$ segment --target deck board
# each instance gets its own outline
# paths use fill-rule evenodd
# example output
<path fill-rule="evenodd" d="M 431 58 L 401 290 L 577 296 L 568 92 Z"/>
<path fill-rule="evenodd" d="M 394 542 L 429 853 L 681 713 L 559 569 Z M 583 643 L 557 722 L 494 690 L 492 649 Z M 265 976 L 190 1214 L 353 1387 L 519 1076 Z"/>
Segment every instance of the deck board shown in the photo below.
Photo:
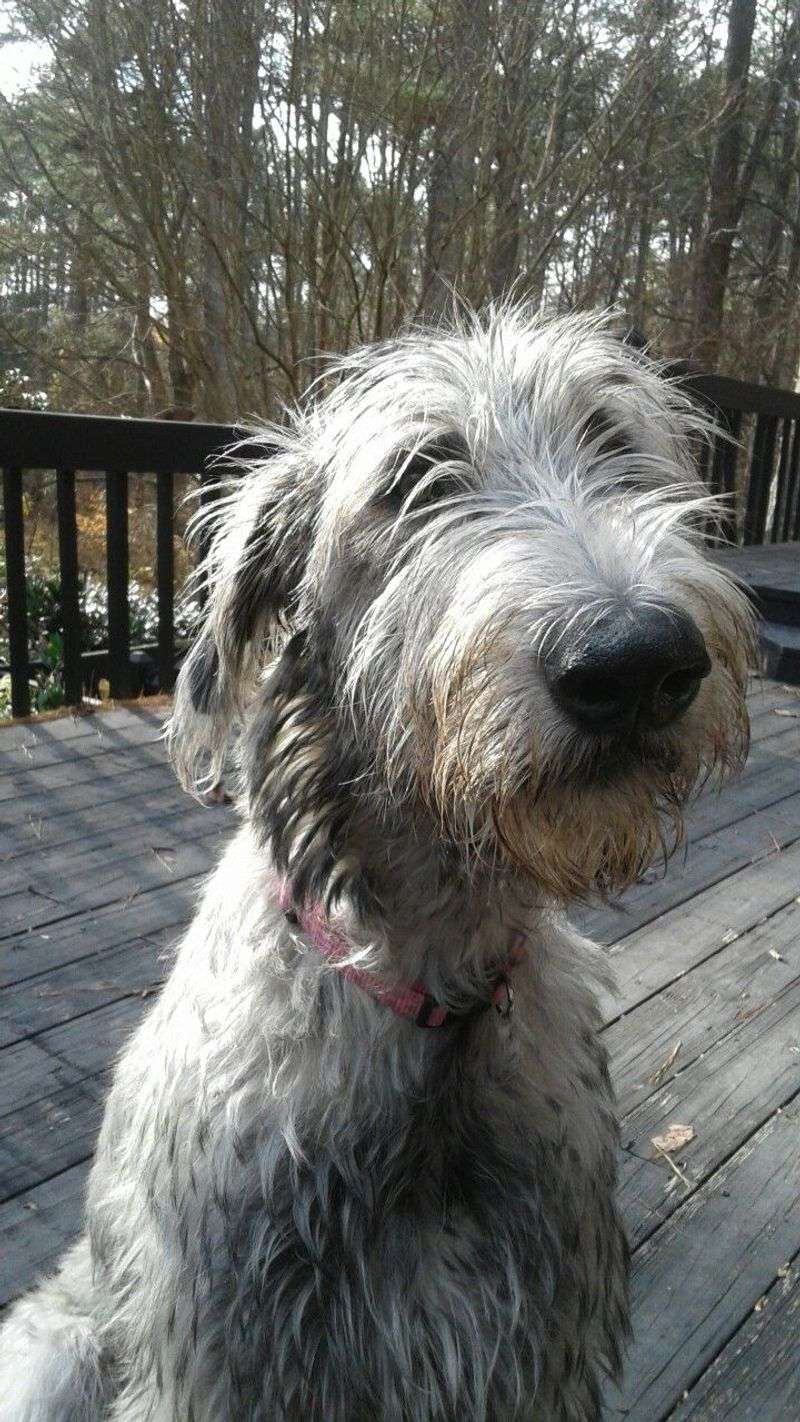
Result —
<path fill-rule="evenodd" d="M 800 1113 L 800 692 L 762 679 L 751 692 L 752 752 L 739 782 L 701 800 L 688 817 L 686 850 L 615 903 L 578 914 L 582 926 L 608 945 L 620 991 L 601 1002 L 622 1112 L 621 1199 L 634 1243 L 635 1338 L 623 1387 L 608 1391 L 608 1416 L 642 1422 L 800 1418 L 797 1327 L 800 1310 L 800 1174 L 797 1167 Z M 193 912 L 199 888 L 237 822 L 231 808 L 196 806 L 176 787 L 160 737 L 162 713 L 143 706 L 0 729 L 0 1306 L 55 1259 L 79 1229 L 83 1188 L 113 1061 L 168 968 L 169 950 Z M 651 1137 L 673 1121 L 692 1126 L 696 1136 L 677 1156 L 682 1181 L 652 1147 Z"/>
<path fill-rule="evenodd" d="M 778 1277 L 778 1272 L 796 1251 L 800 1233 L 800 1176 L 797 1145 L 800 1126 L 800 1106 L 795 1105 L 774 1116 L 732 1156 L 640 1246 L 634 1255 L 633 1286 L 635 1333 L 622 1392 L 609 1392 L 609 1414 L 624 1416 L 628 1422 L 658 1422 L 668 1416 L 690 1385 L 704 1374 L 738 1326 Z M 786 1422 L 793 1416 L 785 1410 Z"/>
<path fill-rule="evenodd" d="M 788 542 L 780 544 L 763 544 L 714 550 L 712 554 L 714 561 L 738 578 L 747 583 L 789 591 L 796 596 L 800 596 L 800 553 L 797 542 Z"/>
<path fill-rule="evenodd" d="M 775 1283 L 756 1303 L 751 1314 L 737 1330 L 715 1361 L 704 1373 L 672 1415 L 676 1422 L 790 1422 L 800 1416 L 800 1256 L 780 1267 Z"/>

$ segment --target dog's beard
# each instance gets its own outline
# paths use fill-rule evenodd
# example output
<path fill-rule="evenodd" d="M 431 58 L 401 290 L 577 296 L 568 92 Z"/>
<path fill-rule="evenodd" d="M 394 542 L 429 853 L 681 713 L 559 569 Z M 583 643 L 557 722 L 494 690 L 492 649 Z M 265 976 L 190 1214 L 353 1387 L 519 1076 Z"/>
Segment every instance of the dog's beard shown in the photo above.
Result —
<path fill-rule="evenodd" d="M 462 847 L 468 864 L 524 874 L 539 886 L 544 896 L 565 903 L 596 893 L 608 898 L 635 883 L 655 860 L 666 862 L 684 840 L 684 811 L 698 790 L 710 781 L 719 784 L 742 768 L 748 745 L 748 721 L 744 696 L 728 679 L 724 716 L 699 712 L 693 735 L 682 724 L 663 733 L 645 732 L 616 737 L 573 738 L 561 757 L 540 757 L 536 749 L 480 744 L 480 736 L 456 737 L 460 756 L 440 753 L 433 784 L 434 802 L 442 825 Z M 494 783 L 487 779 L 485 767 L 504 768 Z"/>
<path fill-rule="evenodd" d="M 545 896 L 567 903 L 597 892 L 604 896 L 620 892 L 637 881 L 659 855 L 665 862 L 682 841 L 684 833 L 683 810 L 694 788 L 695 778 L 677 772 L 656 774 L 642 766 L 595 783 L 561 782 L 533 794 L 528 786 L 512 800 L 495 808 L 492 821 L 501 855 L 516 869 L 537 882 Z"/>

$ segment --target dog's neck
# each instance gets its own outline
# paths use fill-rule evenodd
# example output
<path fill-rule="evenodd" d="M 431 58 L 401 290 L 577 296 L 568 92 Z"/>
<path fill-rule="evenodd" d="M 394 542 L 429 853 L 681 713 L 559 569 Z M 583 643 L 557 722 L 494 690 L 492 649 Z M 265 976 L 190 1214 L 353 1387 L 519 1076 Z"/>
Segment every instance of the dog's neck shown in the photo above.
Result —
<path fill-rule="evenodd" d="M 456 995 L 461 988 L 462 1001 L 437 1000 L 419 978 L 410 982 L 384 978 L 358 961 L 362 952 L 344 931 L 333 925 L 320 904 L 295 905 L 287 880 L 281 880 L 278 886 L 278 901 L 289 923 L 303 935 L 308 945 L 346 981 L 353 983 L 387 1010 L 425 1029 L 439 1029 L 493 1007 L 501 1016 L 510 1014 L 513 1004 L 513 990 L 509 979 L 512 972 L 526 957 L 526 934 L 522 931 L 509 934 L 503 956 L 493 964 L 478 961 L 474 967 L 474 992 L 463 993 L 463 984 L 455 984 Z M 491 968 L 490 975 L 484 976 L 485 968 Z"/>
<path fill-rule="evenodd" d="M 459 989 L 474 990 L 475 982 L 507 960 L 510 943 L 528 930 L 537 913 L 532 889 L 516 876 L 469 872 L 445 846 L 413 828 L 363 814 L 351 823 L 345 857 L 332 865 L 329 882 L 342 890 L 326 898 L 325 892 L 308 892 L 288 875 L 282 895 L 299 907 L 319 906 L 356 949 L 370 945 L 369 968 L 393 981 L 420 981 L 436 997 Z"/>

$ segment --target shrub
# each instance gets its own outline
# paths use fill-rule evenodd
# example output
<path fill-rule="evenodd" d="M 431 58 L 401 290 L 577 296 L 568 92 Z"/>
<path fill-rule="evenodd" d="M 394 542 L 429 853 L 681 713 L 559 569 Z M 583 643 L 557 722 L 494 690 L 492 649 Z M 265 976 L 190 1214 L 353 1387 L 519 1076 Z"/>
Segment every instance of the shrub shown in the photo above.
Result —
<path fill-rule="evenodd" d="M 63 704 L 61 585 L 60 578 L 33 565 L 26 574 L 29 655 L 33 661 L 44 662 L 44 668 L 30 684 L 33 710 L 40 711 Z M 108 647 L 107 587 L 92 575 L 83 572 L 79 578 L 79 612 L 82 650 L 100 650 Z M 157 592 L 144 589 L 133 580 L 129 584 L 130 636 L 132 645 L 156 641 L 158 632 Z M 176 639 L 183 640 L 190 636 L 199 611 L 198 601 L 187 599 L 176 610 L 174 621 Z M 4 577 L 0 585 L 0 661 L 8 660 L 8 603 L 7 582 Z M 10 716 L 10 676 L 0 676 L 0 718 Z"/>

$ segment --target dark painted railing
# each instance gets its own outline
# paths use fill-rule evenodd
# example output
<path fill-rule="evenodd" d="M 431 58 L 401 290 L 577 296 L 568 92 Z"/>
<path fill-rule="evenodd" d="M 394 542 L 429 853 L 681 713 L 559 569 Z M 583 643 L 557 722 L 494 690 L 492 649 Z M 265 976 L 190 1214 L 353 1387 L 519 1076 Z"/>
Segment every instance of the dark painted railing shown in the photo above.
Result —
<path fill-rule="evenodd" d="M 55 470 L 61 591 L 63 682 L 66 703 L 75 704 L 81 700 L 84 676 L 78 605 L 78 558 L 75 486 L 76 471 L 101 472 L 105 479 L 108 622 L 107 674 L 112 697 L 124 697 L 130 689 L 128 497 L 130 477 L 156 475 L 155 537 L 158 614 L 157 664 L 160 688 L 170 690 L 175 677 L 174 596 L 174 479 L 177 474 L 193 474 L 210 483 L 209 460 L 238 436 L 233 426 L 96 417 L 0 410 L 0 465 L 3 471 L 3 486 L 12 714 L 29 714 L 30 655 L 28 646 L 23 517 L 23 470 Z M 750 544 L 800 539 L 800 394 L 715 376 L 683 374 L 686 385 L 712 412 L 732 439 L 717 439 L 706 453 L 702 473 L 711 491 L 731 496 L 723 533 L 728 541 Z"/>
<path fill-rule="evenodd" d="M 749 545 L 800 540 L 800 393 L 736 380 L 729 377 L 692 375 L 686 377 L 686 387 L 708 406 L 730 439 L 716 439 L 704 462 L 703 475 L 712 492 L 729 496 L 729 513 L 723 524 L 724 541 Z"/>
<path fill-rule="evenodd" d="M 130 479 L 145 474 L 156 476 L 155 565 L 158 611 L 157 671 L 162 689 L 171 689 L 175 675 L 174 602 L 174 483 L 177 474 L 193 474 L 210 481 L 209 460 L 238 437 L 235 428 L 229 426 L 152 420 L 133 420 L 21 411 L 0 411 L 0 463 L 3 480 L 9 658 L 13 716 L 30 714 L 29 663 L 23 517 L 23 470 L 55 470 L 61 595 L 63 683 L 66 704 L 78 704 L 83 692 L 84 668 L 82 663 L 78 595 L 78 557 L 76 507 L 76 471 L 102 473 L 105 481 L 108 624 L 107 676 L 112 697 L 124 697 L 130 693 L 130 654 L 128 496 Z"/>

